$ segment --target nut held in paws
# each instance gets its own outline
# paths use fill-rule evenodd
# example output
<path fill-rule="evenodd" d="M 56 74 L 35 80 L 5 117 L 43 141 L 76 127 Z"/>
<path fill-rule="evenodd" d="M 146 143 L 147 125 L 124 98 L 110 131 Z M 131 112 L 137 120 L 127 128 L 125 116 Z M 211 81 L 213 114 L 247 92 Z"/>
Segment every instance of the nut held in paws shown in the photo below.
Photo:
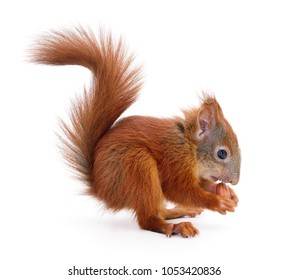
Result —
<path fill-rule="evenodd" d="M 229 188 L 225 185 L 227 184 L 222 183 L 218 183 L 216 186 L 216 194 L 220 195 L 227 198 L 230 198 L 230 193 Z"/>

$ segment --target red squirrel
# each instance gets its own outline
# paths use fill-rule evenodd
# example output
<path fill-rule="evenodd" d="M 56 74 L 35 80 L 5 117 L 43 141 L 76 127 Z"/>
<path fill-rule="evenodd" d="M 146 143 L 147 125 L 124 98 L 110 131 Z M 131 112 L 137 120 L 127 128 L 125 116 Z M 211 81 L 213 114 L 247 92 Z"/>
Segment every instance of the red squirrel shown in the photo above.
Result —
<path fill-rule="evenodd" d="M 132 116 L 119 119 L 123 112 L 134 103 L 142 86 L 141 68 L 133 65 L 133 55 L 128 54 L 121 39 L 115 42 L 110 34 L 103 33 L 97 38 L 91 30 L 80 27 L 74 29 L 50 32 L 40 38 L 30 52 L 30 60 L 35 63 L 54 65 L 78 65 L 88 68 L 92 73 L 91 89 L 84 91 L 83 96 L 73 103 L 70 113 L 70 123 L 60 122 L 63 134 L 60 138 L 63 145 L 63 153 L 68 164 L 73 168 L 79 179 L 88 186 L 87 193 L 102 201 L 106 206 L 114 211 L 129 209 L 133 211 L 141 228 L 168 235 L 179 234 L 184 237 L 191 237 L 198 234 L 198 230 L 189 222 L 171 223 L 166 220 L 188 216 L 193 217 L 206 209 L 221 213 L 232 212 L 237 205 L 238 199 L 233 190 L 226 183 L 234 185 L 239 182 L 241 157 L 237 138 L 229 123 L 224 117 L 222 110 L 215 97 L 204 93 L 200 107 L 184 111 L 184 117 L 168 118 L 160 118 L 141 116 Z M 169 210 L 165 206 L 165 200 L 175 203 L 175 208 Z M 217 181 L 222 181 L 218 186 Z M 227 195 L 221 195 L 225 191 Z"/>

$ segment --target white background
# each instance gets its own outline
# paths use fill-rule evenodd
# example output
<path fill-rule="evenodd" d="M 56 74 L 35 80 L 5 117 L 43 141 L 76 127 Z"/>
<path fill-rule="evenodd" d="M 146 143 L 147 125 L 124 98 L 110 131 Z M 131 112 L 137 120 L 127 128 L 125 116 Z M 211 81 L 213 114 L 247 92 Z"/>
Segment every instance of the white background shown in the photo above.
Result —
<path fill-rule="evenodd" d="M 288 147 L 289 41 L 289 6 L 287 1 L 204 1 L 84 1 L 4 1 L 1 6 L 0 27 L 1 41 L 0 112 L 1 146 L 0 163 L 1 181 L 0 206 L 1 228 L 0 235 L 0 279 L 79 279 L 68 275 L 68 268 L 91 266 L 97 268 L 106 267 L 151 268 L 160 272 L 150 277 L 127 277 L 126 279 L 261 279 L 288 279 L 288 170 Z M 122 35 L 130 49 L 136 53 L 137 63 L 144 64 L 145 83 L 140 100 L 125 113 L 163 117 L 177 115 L 182 108 L 198 104 L 198 94 L 203 90 L 213 91 L 222 106 L 225 114 L 239 137 L 243 159 L 240 183 L 234 188 L 240 199 L 236 212 L 225 216 L 207 211 L 197 218 L 190 219 L 201 232 L 197 238 L 186 239 L 176 236 L 168 238 L 160 234 L 140 230 L 131 213 L 121 212 L 115 215 L 105 212 L 98 202 L 81 194 L 83 186 L 72 178 L 56 148 L 57 117 L 65 117 L 71 99 L 82 90 L 84 83 L 89 81 L 89 71 L 76 67 L 51 67 L 30 65 L 25 60 L 25 50 L 32 42 L 35 35 L 52 28 L 68 27 L 75 24 L 90 26 L 97 31 L 100 26 L 110 29 L 116 37 Z M 222 271 L 221 276 L 194 277 L 190 276 L 160 276 L 162 266 L 219 266 Z M 90 279 L 124 279 L 121 277 L 95 277 Z"/>

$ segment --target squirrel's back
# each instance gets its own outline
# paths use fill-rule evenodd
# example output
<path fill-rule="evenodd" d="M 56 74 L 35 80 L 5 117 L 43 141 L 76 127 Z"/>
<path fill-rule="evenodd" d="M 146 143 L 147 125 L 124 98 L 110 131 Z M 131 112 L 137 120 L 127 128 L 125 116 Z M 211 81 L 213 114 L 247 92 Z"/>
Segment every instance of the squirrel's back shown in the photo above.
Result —
<path fill-rule="evenodd" d="M 72 30 L 52 31 L 40 36 L 36 44 L 30 52 L 30 58 L 32 62 L 53 65 L 79 65 L 87 68 L 91 71 L 93 75 L 90 89 L 85 91 L 82 97 L 74 101 L 70 114 L 70 124 L 61 121 L 61 127 L 64 133 L 60 138 L 62 143 L 64 157 L 77 174 L 80 180 L 91 186 L 93 182 L 93 178 L 94 150 L 97 143 L 124 111 L 135 101 L 141 86 L 140 67 L 133 67 L 133 56 L 127 54 L 124 48 L 122 39 L 115 43 L 110 34 L 106 35 L 101 32 L 98 40 L 92 32 L 79 27 Z"/>

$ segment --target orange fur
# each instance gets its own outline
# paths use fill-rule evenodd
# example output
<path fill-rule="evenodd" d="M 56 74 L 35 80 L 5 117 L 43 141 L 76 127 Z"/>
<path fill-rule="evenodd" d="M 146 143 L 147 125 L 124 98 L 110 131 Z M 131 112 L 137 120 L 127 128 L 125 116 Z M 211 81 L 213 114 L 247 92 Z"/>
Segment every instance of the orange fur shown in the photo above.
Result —
<path fill-rule="evenodd" d="M 170 224 L 166 219 L 188 216 L 194 216 L 206 208 L 224 214 L 228 211 L 233 211 L 236 204 L 233 200 L 208 191 L 207 185 L 213 185 L 216 178 L 226 183 L 236 184 L 239 180 L 240 154 L 237 139 L 231 127 L 224 117 L 220 106 L 214 97 L 205 95 L 202 104 L 199 108 L 184 112 L 185 118 L 160 119 L 151 117 L 133 116 L 119 120 L 120 115 L 134 102 L 141 87 L 140 68 L 132 65 L 133 57 L 127 55 L 121 40 L 115 44 L 110 36 L 101 35 L 98 41 L 91 31 L 79 28 L 74 31 L 65 30 L 50 33 L 42 37 L 30 54 L 33 62 L 56 65 L 81 65 L 91 70 L 93 74 L 91 90 L 85 92 L 82 99 L 78 100 L 73 104 L 70 117 L 71 124 L 60 123 L 65 135 L 61 136 L 65 158 L 78 174 L 80 179 L 88 185 L 88 193 L 103 201 L 106 206 L 116 211 L 127 208 L 134 211 L 139 224 L 142 228 L 171 235 L 193 236 L 199 232 L 189 223 Z M 228 154 L 229 160 L 220 160 L 214 150 L 224 146 Z M 179 205 L 174 209 L 166 209 L 163 204 L 164 198 Z"/>

